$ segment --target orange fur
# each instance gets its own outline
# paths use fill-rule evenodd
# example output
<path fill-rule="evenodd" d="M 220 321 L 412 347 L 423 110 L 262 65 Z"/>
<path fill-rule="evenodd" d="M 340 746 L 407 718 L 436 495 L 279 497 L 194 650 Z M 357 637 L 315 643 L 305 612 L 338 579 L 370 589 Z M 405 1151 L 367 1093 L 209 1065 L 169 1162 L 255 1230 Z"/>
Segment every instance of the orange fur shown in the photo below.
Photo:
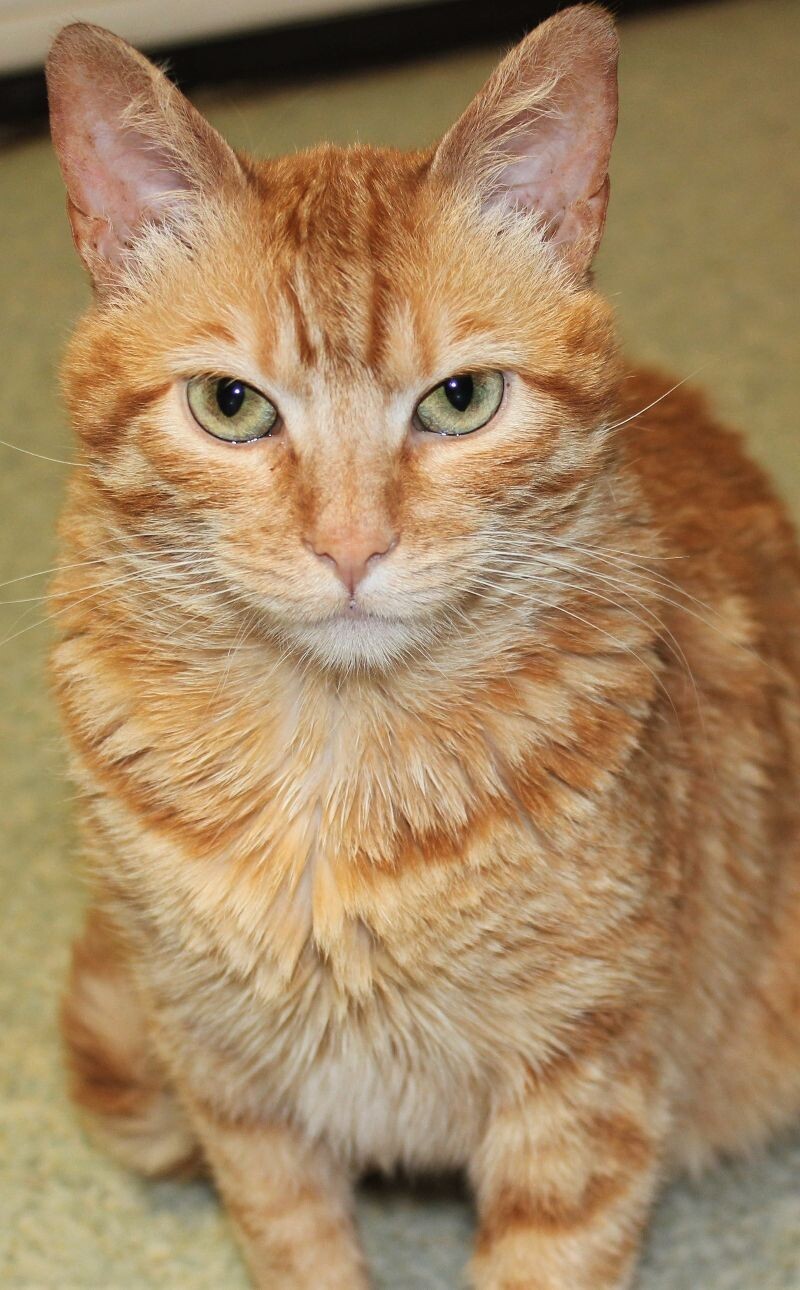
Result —
<path fill-rule="evenodd" d="M 800 756 L 800 566 L 790 525 L 764 479 L 695 393 L 621 362 L 610 312 L 584 277 L 606 211 L 603 167 L 556 237 L 492 203 L 480 210 L 457 166 L 476 144 L 491 91 L 435 153 L 327 148 L 263 163 L 219 152 L 217 190 L 181 213 L 183 235 L 149 217 L 137 242 L 96 272 L 97 300 L 76 331 L 64 368 L 64 391 L 84 451 L 61 526 L 64 567 L 52 591 L 61 631 L 52 666 L 83 804 L 98 909 L 77 952 L 64 1023 L 78 1100 L 127 1160 L 148 1172 L 183 1167 L 199 1142 L 234 1218 L 258 1285 L 353 1290 L 366 1280 L 348 1214 L 348 1179 L 362 1169 L 465 1167 L 474 1184 L 481 1224 L 471 1276 L 479 1290 L 619 1290 L 629 1284 L 645 1217 L 664 1174 L 758 1142 L 800 1107 L 800 815 L 795 788 Z M 274 438 L 235 448 L 202 434 L 182 402 L 183 380 L 201 372 L 239 375 L 277 399 L 285 426 Z M 489 367 L 511 373 L 505 402 L 491 424 L 460 441 L 408 430 L 414 403 L 450 373 Z M 582 70 L 595 40 L 605 77 L 613 36 L 599 9 L 568 10 L 508 60 L 497 93 L 552 46 Z M 363 617 L 348 620 L 343 585 L 307 541 L 318 533 L 400 535 L 358 586 Z M 206 176 L 222 143 L 184 125 L 185 175 Z M 116 231 L 74 214 L 77 244 L 93 269 Z M 106 72 L 124 46 L 73 32 Z M 56 137 L 69 186 L 76 170 L 62 113 Z M 53 55 L 51 85 L 67 78 L 68 41 Z M 158 100 L 177 131 L 168 88 Z"/>

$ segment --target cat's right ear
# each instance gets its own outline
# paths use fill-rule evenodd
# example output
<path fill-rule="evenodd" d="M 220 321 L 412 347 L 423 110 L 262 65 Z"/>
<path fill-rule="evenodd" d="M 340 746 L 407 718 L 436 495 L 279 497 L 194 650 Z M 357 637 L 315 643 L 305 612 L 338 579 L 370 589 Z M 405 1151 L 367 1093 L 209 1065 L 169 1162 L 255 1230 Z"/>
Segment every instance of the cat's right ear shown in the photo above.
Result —
<path fill-rule="evenodd" d="M 102 28 L 78 22 L 63 29 L 53 42 L 46 66 L 52 137 L 68 193 L 67 205 L 75 246 L 99 289 L 115 279 L 128 249 L 149 224 L 184 226 L 194 197 L 244 183 L 244 176 L 234 152 L 158 68 L 122 40 Z"/>
<path fill-rule="evenodd" d="M 511 51 L 436 150 L 433 169 L 460 188 L 476 192 L 484 209 L 502 207 L 531 215 L 540 236 L 579 280 L 586 277 L 603 231 L 609 192 L 608 166 L 617 120 L 617 39 L 611 15 L 596 4 L 582 4 L 560 11 L 536 28 Z"/>

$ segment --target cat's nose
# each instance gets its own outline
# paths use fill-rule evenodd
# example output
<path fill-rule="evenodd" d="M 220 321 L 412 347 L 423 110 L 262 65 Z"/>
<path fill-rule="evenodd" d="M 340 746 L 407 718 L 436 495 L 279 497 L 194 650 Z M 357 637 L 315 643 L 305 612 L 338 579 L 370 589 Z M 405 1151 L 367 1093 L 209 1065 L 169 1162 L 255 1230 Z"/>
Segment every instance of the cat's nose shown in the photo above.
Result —
<path fill-rule="evenodd" d="M 320 559 L 331 562 L 337 575 L 353 596 L 357 586 L 377 560 L 386 555 L 397 545 L 397 534 L 382 530 L 351 531 L 317 534 L 307 540 L 307 545 Z"/>

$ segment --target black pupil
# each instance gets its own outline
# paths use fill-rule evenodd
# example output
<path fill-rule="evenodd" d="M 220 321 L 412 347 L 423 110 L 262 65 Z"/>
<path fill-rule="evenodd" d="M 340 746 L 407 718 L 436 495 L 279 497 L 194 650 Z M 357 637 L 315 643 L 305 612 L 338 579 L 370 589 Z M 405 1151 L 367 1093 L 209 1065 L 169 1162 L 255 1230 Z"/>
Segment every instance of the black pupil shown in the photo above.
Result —
<path fill-rule="evenodd" d="M 225 417 L 234 417 L 240 410 L 244 401 L 247 387 L 241 381 L 228 379 L 218 381 L 216 389 L 216 395 L 218 406 Z"/>
<path fill-rule="evenodd" d="M 472 400 L 474 390 L 472 377 L 468 375 L 462 375 L 453 377 L 444 382 L 444 389 L 449 402 L 458 412 L 464 412 L 469 406 Z"/>

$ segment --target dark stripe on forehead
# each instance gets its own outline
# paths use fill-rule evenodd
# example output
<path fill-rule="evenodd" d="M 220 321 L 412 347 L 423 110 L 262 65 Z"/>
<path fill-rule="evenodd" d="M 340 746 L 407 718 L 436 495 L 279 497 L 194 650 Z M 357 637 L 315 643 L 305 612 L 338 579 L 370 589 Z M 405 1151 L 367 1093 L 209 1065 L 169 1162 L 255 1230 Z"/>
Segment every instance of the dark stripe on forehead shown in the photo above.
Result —
<path fill-rule="evenodd" d="M 381 368 L 386 346 L 386 314 L 389 303 L 392 283 L 385 270 L 385 234 L 392 218 L 374 175 L 374 182 L 370 185 L 364 232 L 364 252 L 369 258 L 372 268 L 370 297 L 365 303 L 367 314 L 367 323 L 365 360 L 368 367 L 375 372 Z"/>
<path fill-rule="evenodd" d="M 317 357 L 311 338 L 311 329 L 304 313 L 299 268 L 308 257 L 309 244 L 314 242 L 315 226 L 320 223 L 316 216 L 324 188 L 318 167 L 314 172 L 301 172 L 296 175 L 294 184 L 288 187 L 282 197 L 285 254 L 283 266 L 284 274 L 284 296 L 292 318 L 299 361 L 306 366 L 313 365 Z"/>
<path fill-rule="evenodd" d="M 362 365 L 380 373 L 387 359 L 388 323 L 399 288 L 391 253 L 394 240 L 414 236 L 408 199 L 428 164 L 428 158 L 416 158 L 410 167 L 407 159 L 366 148 L 341 149 L 333 147 L 319 150 L 311 167 L 308 157 L 294 159 L 294 168 L 286 174 L 278 220 L 283 288 L 294 325 L 299 361 L 306 365 L 318 362 L 320 345 L 327 360 Z"/>
<path fill-rule="evenodd" d="M 305 245 L 308 240 L 312 219 L 313 206 L 317 195 L 317 174 L 307 176 L 304 185 L 297 185 L 296 190 L 288 195 L 289 199 L 286 211 L 286 233 L 291 248 L 298 249 Z"/>
<path fill-rule="evenodd" d="M 287 281 L 286 296 L 292 316 L 295 333 L 299 360 L 303 365 L 309 367 L 315 364 L 317 360 L 316 350 L 312 342 L 309 330 L 298 291 L 296 273 L 292 273 Z"/>
<path fill-rule="evenodd" d="M 230 329 L 220 322 L 214 321 L 207 321 L 195 327 L 190 338 L 190 343 L 209 339 L 216 340 L 232 345 L 236 345 L 236 337 Z"/>

